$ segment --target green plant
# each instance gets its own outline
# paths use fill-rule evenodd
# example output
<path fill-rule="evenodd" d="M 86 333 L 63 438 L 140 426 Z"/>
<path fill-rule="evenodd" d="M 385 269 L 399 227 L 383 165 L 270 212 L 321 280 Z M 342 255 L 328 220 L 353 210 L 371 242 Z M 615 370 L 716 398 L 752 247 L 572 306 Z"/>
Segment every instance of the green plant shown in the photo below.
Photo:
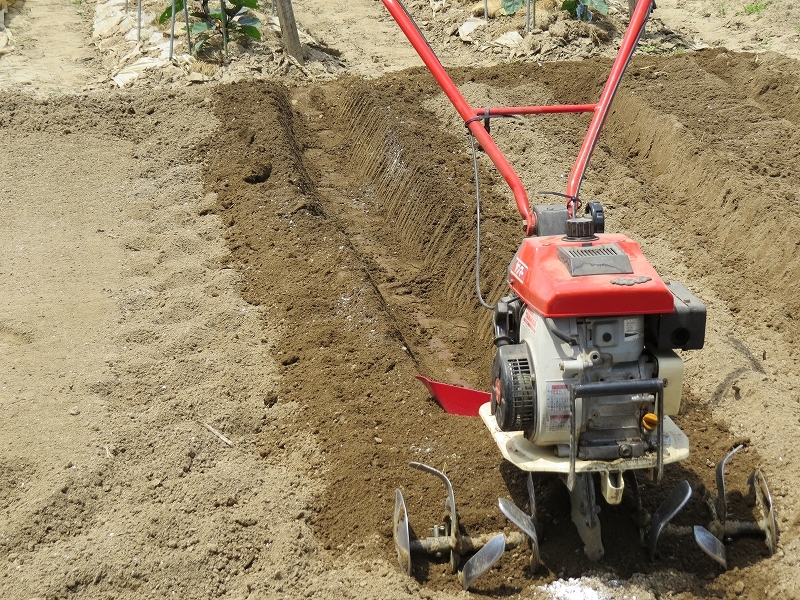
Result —
<path fill-rule="evenodd" d="M 505 14 L 509 15 L 513 15 L 520 10 L 525 0 L 501 0 L 501 5 Z"/>
<path fill-rule="evenodd" d="M 726 16 L 727 10 L 727 5 L 725 1 L 721 0 L 715 4 L 714 9 L 715 7 L 715 13 L 717 17 L 722 18 Z"/>
<path fill-rule="evenodd" d="M 767 8 L 768 4 L 767 2 L 755 2 L 745 6 L 744 9 L 745 14 L 750 15 L 755 14 L 759 19 L 763 11 Z"/>
<path fill-rule="evenodd" d="M 608 15 L 609 7 L 604 0 L 564 0 L 561 6 L 562 10 L 567 10 L 573 17 L 587 21 L 592 21 L 592 12 L 597 12 L 604 15 Z"/>
<path fill-rule="evenodd" d="M 191 12 L 191 16 L 198 20 L 191 24 L 190 32 L 197 36 L 193 48 L 194 53 L 198 53 L 211 38 L 220 35 L 223 41 L 223 49 L 227 55 L 227 40 L 232 37 L 247 37 L 259 40 L 261 37 L 259 29 L 261 25 L 260 20 L 248 13 L 248 9 L 258 9 L 258 0 L 220 0 L 219 8 L 209 8 L 209 0 L 200 0 L 201 10 Z M 173 8 L 171 2 L 159 17 L 159 24 L 163 24 L 172 18 Z M 183 11 L 185 7 L 185 0 L 175 0 L 175 13 Z"/>

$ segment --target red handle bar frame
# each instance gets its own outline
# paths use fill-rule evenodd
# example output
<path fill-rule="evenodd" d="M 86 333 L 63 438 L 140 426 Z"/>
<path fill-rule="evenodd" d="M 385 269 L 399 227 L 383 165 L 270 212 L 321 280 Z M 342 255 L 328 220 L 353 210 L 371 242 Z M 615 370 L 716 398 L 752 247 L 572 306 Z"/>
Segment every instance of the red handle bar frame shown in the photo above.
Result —
<path fill-rule="evenodd" d="M 645 26 L 653 0 L 642 0 L 638 2 L 599 100 L 596 104 L 528 106 L 520 107 L 479 108 L 470 106 L 444 68 L 400 0 L 382 0 L 384 4 L 466 124 L 511 188 L 519 211 L 522 217 L 526 237 L 535 233 L 536 219 L 531 210 L 527 194 L 518 175 L 480 121 L 479 117 L 587 112 L 594 113 L 583 142 L 567 182 L 566 194 L 569 199 L 567 205 L 570 217 L 574 217 L 582 181 L 601 130 L 623 75 Z"/>

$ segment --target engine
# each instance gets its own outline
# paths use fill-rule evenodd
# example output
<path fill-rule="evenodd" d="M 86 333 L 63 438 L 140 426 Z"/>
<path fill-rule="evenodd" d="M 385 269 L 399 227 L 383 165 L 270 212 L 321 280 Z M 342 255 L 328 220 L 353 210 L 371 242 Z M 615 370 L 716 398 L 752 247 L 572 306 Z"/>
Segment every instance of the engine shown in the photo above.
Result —
<path fill-rule="evenodd" d="M 502 431 L 521 431 L 537 446 L 553 446 L 556 456 L 569 457 L 572 440 L 577 446 L 577 457 L 582 460 L 610 460 L 639 457 L 654 449 L 658 415 L 675 415 L 680 407 L 684 363 L 673 350 L 702 348 L 705 329 L 705 306 L 678 283 L 662 281 L 634 241 L 620 234 L 594 234 L 590 219 L 571 219 L 579 222 L 576 227 L 567 222 L 567 234 L 525 238 L 509 268 L 509 283 L 513 293 L 496 304 L 494 319 L 496 352 L 492 375 L 492 413 Z"/>

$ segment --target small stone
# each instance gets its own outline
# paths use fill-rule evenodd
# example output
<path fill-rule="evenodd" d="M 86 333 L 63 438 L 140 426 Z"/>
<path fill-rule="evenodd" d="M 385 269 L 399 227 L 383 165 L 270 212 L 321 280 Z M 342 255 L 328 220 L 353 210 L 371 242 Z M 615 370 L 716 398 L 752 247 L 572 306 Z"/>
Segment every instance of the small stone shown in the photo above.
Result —
<path fill-rule="evenodd" d="M 734 593 L 738 596 L 742 595 L 744 590 L 745 586 L 743 581 L 739 580 L 734 584 L 733 589 Z"/>
<path fill-rule="evenodd" d="M 80 409 L 77 407 L 79 406 L 74 406 L 69 410 L 69 414 L 73 416 L 76 416 L 80 414 Z"/>
<path fill-rule="evenodd" d="M 383 440 L 379 437 L 374 437 L 374 441 L 378 444 L 381 444 Z"/>

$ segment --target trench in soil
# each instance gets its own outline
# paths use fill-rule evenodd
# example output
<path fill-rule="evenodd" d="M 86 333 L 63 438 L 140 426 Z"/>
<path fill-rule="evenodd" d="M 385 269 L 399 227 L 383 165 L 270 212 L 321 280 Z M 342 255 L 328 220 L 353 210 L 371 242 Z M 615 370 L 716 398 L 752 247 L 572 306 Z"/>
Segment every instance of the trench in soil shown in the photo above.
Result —
<path fill-rule="evenodd" d="M 472 168 L 464 129 L 425 71 L 412 70 L 367 83 L 356 78 L 318 87 L 288 89 L 272 83 L 241 83 L 217 89 L 215 103 L 223 127 L 207 143 L 206 185 L 216 193 L 236 267 L 244 273 L 243 297 L 265 309 L 269 323 L 280 328 L 280 339 L 271 350 L 282 366 L 281 390 L 266 401 L 273 406 L 294 402 L 301 407 L 293 429 L 277 423 L 264 427 L 259 452 L 267 465 L 303 453 L 309 431 L 323 451 L 326 491 L 307 516 L 329 551 L 395 559 L 390 527 L 396 487 L 403 489 L 413 530 L 421 538 L 441 519 L 445 492 L 437 479 L 408 467 L 408 461 L 422 461 L 446 472 L 454 485 L 462 526 L 473 534 L 511 529 L 495 505 L 501 495 L 527 509 L 524 476 L 505 463 L 479 420 L 444 414 L 412 376 L 420 372 L 438 380 L 487 389 L 492 356 L 490 316 L 475 300 L 474 193 Z M 792 172 L 800 150 L 800 109 L 786 106 L 774 89 L 798 84 L 798 74 L 780 63 L 754 65 L 752 55 L 708 52 L 669 59 L 641 58 L 632 63 L 587 175 L 583 196 L 603 200 L 608 216 L 607 231 L 621 231 L 640 241 L 657 270 L 666 277 L 680 275 L 687 286 L 734 322 L 758 322 L 775 343 L 796 340 L 799 272 L 796 260 L 800 221 L 791 213 L 798 176 Z M 526 552 L 513 552 L 475 585 L 476 592 L 517 593 L 526 582 L 602 570 L 626 579 L 635 573 L 685 572 L 693 592 L 703 596 L 728 584 L 711 561 L 684 539 L 665 539 L 653 564 L 640 547 L 629 496 L 620 508 L 603 506 L 601 517 L 606 555 L 599 565 L 586 560 L 570 515 L 566 488 L 553 477 L 536 476 L 543 565 L 533 572 Z M 728 347 L 734 359 L 722 365 L 688 357 L 682 409 L 677 421 L 693 442 L 690 460 L 668 467 L 662 486 L 646 485 L 644 501 L 651 513 L 677 481 L 687 478 L 698 493 L 676 520 L 679 524 L 705 524 L 710 517 L 701 492 L 715 487 L 710 465 L 740 441 L 712 412 L 736 379 L 766 375 L 758 349 L 712 320 L 708 334 L 712 347 Z M 595 101 L 611 63 L 600 60 L 453 72 L 455 79 L 476 105 L 484 95 L 495 104 Z M 589 118 L 572 117 L 497 124 L 493 130 L 529 189 L 561 190 Z M 521 239 L 520 220 L 502 180 L 482 158 L 483 239 L 482 278 L 484 295 L 492 302 L 504 292 L 507 264 Z M 421 560 L 415 561 L 414 576 L 436 589 L 457 589 L 444 560 Z M 762 541 L 746 540 L 729 547 L 730 565 L 746 570 L 766 558 Z M 727 466 L 730 485 L 739 489 L 760 459 L 757 448 L 750 445 Z M 734 491 L 730 500 L 737 516 L 753 515 L 745 497 Z"/>

